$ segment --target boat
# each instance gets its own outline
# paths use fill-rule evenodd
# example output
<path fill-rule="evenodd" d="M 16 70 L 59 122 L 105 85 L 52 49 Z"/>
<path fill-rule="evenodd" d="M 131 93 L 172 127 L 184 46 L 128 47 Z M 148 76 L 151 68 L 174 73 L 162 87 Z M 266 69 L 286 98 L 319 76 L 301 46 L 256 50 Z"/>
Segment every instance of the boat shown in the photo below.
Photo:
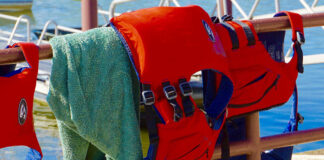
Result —
<path fill-rule="evenodd" d="M 0 11 L 15 11 L 26 10 L 30 10 L 32 7 L 33 0 L 0 0 Z"/>

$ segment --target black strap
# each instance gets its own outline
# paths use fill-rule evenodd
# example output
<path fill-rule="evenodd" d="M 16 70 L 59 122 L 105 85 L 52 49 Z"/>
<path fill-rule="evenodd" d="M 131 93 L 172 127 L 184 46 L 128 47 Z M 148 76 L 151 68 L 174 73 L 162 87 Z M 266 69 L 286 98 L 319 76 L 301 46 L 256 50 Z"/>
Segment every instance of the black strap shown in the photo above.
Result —
<path fill-rule="evenodd" d="M 162 84 L 164 93 L 166 97 L 166 98 L 171 106 L 173 107 L 174 111 L 174 120 L 175 122 L 179 121 L 182 117 L 182 111 L 179 105 L 176 100 L 177 94 L 176 90 L 175 90 L 174 86 L 170 85 L 170 82 L 166 81 L 168 82 L 163 82 Z"/>
<path fill-rule="evenodd" d="M 297 69 L 299 73 L 303 73 L 304 72 L 303 61 L 303 52 L 301 48 L 301 44 L 299 42 L 295 42 L 294 45 L 295 51 L 297 54 Z"/>
<path fill-rule="evenodd" d="M 223 27 L 227 29 L 231 39 L 232 43 L 232 49 L 238 49 L 239 47 L 239 40 L 236 34 L 234 27 L 229 24 L 225 22 L 223 23 L 219 23 L 223 25 Z"/>
<path fill-rule="evenodd" d="M 150 144 L 153 148 L 152 151 L 152 158 L 155 159 L 156 157 L 159 140 L 158 131 L 156 124 L 157 124 L 157 114 L 154 109 L 154 95 L 150 88 L 150 85 L 148 84 L 142 84 L 142 96 L 144 104 L 145 110 L 145 115 L 147 128 L 149 132 L 149 136 Z M 153 101 L 153 103 L 151 102 Z M 153 97 L 153 100 L 152 99 Z"/>
<path fill-rule="evenodd" d="M 186 117 L 192 116 L 194 112 L 194 105 L 192 101 L 191 100 L 190 96 L 192 95 L 193 91 L 191 85 L 187 82 L 185 78 L 181 79 L 179 79 L 179 87 L 181 91 L 182 104 L 183 106 L 184 112 Z"/>
<path fill-rule="evenodd" d="M 224 124 L 221 133 L 222 131 L 221 147 L 221 156 L 222 160 L 229 160 L 230 158 L 230 152 L 229 141 L 229 137 L 227 127 L 226 121 Z"/>
<path fill-rule="evenodd" d="M 234 22 L 242 26 L 243 29 L 247 38 L 248 42 L 248 46 L 255 45 L 256 42 L 255 39 L 254 35 L 250 27 L 250 26 L 247 25 L 247 24 L 237 20 L 234 21 Z"/>

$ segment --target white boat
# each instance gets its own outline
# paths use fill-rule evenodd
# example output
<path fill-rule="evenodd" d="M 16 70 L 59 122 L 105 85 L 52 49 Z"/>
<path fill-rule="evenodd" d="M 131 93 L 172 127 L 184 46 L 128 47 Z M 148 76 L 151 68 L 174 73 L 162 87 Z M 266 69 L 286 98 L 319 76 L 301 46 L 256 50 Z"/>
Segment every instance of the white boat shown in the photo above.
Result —
<path fill-rule="evenodd" d="M 0 11 L 13 11 L 26 10 L 30 10 L 32 6 L 33 0 L 0 0 Z"/>

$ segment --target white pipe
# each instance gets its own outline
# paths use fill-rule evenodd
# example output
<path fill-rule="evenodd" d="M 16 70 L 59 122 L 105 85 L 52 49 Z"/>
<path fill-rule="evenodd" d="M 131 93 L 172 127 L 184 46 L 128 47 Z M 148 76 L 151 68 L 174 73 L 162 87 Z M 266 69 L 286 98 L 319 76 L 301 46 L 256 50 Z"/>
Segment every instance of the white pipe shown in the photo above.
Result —
<path fill-rule="evenodd" d="M 50 20 L 48 21 L 47 21 L 43 28 L 43 29 L 39 38 L 37 42 L 37 45 L 39 45 L 43 39 L 45 34 L 47 30 L 49 25 L 52 24 L 55 26 L 55 29 L 54 33 L 56 37 L 58 35 L 58 31 L 57 24 L 55 21 Z"/>
<path fill-rule="evenodd" d="M 164 5 L 165 1 L 166 0 L 160 0 L 158 7 L 159 6 L 160 7 Z"/>
<path fill-rule="evenodd" d="M 11 16 L 3 14 L 0 14 L 0 18 L 6 19 L 9 20 L 16 21 L 20 18 L 19 17 Z M 23 21 L 21 22 L 28 23 L 26 22 L 30 19 L 26 19 L 24 18 L 20 20 Z"/>
<path fill-rule="evenodd" d="M 222 4 L 221 6 L 222 2 L 221 1 L 223 0 L 217 0 L 217 15 L 221 23 L 222 21 L 222 15 L 223 17 L 222 8 Z"/>
<path fill-rule="evenodd" d="M 212 18 L 212 16 L 216 16 L 217 8 L 218 4 L 217 3 L 217 1 L 210 15 Z"/>
<path fill-rule="evenodd" d="M 233 4 L 241 14 L 244 18 L 244 19 L 248 19 L 249 18 L 244 11 L 236 1 L 237 0 L 231 0 Z"/>
<path fill-rule="evenodd" d="M 31 39 L 30 34 L 30 24 L 29 20 L 30 18 L 26 15 L 20 15 L 22 16 L 18 17 L 15 25 L 12 31 L 8 41 L 7 44 L 8 45 L 10 45 L 17 29 L 19 24 L 19 23 L 23 21 L 23 19 L 26 19 L 27 31 L 27 42 L 30 42 Z"/>
<path fill-rule="evenodd" d="M 180 7 L 181 6 L 177 0 L 171 0 L 175 5 L 176 7 Z"/>
<path fill-rule="evenodd" d="M 312 3 L 312 8 L 315 8 L 317 6 L 318 0 L 314 0 L 313 5 Z"/>
<path fill-rule="evenodd" d="M 3 34 L 7 35 L 11 35 L 11 32 L 0 30 L 0 33 Z M 15 35 L 14 33 L 14 37 L 16 37 L 23 38 L 27 36 L 20 34 L 16 33 Z"/>
<path fill-rule="evenodd" d="M 109 21 L 107 17 L 105 16 L 108 15 L 109 16 L 109 12 L 107 12 L 108 14 L 105 14 L 105 12 L 100 5 L 96 6 L 98 7 L 98 13 L 101 14 L 106 22 L 107 23 L 109 23 Z"/>
<path fill-rule="evenodd" d="M 279 0 L 275 0 L 275 6 L 276 12 L 277 14 L 280 10 L 280 4 Z"/>
<path fill-rule="evenodd" d="M 119 4 L 123 4 L 122 3 L 134 1 L 135 0 L 113 0 L 110 5 L 109 10 L 109 19 L 113 18 L 115 15 L 114 16 L 116 6 Z"/>
<path fill-rule="evenodd" d="M 293 42 L 290 47 L 286 53 L 285 58 L 290 57 L 293 50 L 293 44 L 294 46 Z"/>
<path fill-rule="evenodd" d="M 312 55 L 307 55 L 303 56 L 303 63 L 304 65 L 319 64 L 323 64 L 324 62 L 324 54 L 314 54 Z M 288 63 L 290 61 L 291 57 L 285 57 L 285 62 Z"/>
<path fill-rule="evenodd" d="M 253 17 L 254 11 L 255 13 L 256 8 L 258 5 L 260 1 L 261 0 L 255 0 L 253 5 L 249 13 L 248 18 L 248 19 L 252 19 Z"/>
<path fill-rule="evenodd" d="M 76 33 L 82 33 L 82 31 L 80 30 L 68 27 L 57 25 L 57 29 L 59 30 L 71 32 Z"/>
<path fill-rule="evenodd" d="M 301 4 L 305 7 L 308 12 L 313 13 L 315 12 L 311 9 L 311 7 L 304 1 L 306 0 L 300 0 Z"/>

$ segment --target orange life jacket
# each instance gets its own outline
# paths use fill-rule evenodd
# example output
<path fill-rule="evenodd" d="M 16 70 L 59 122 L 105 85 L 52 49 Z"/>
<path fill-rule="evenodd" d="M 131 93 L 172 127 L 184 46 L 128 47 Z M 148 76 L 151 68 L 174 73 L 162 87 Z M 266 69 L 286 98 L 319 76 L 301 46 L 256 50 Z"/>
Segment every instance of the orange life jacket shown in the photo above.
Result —
<path fill-rule="evenodd" d="M 18 43 L 11 47 L 20 47 L 22 50 L 29 67 L 20 69 L 9 73 L 1 77 L 0 78 L 1 93 L 0 98 L 0 105 L 2 109 L 0 113 L 0 125 L 3 129 L 0 133 L 0 148 L 23 145 L 31 148 L 38 151 L 42 158 L 42 152 L 37 139 L 34 128 L 33 119 L 33 100 L 36 83 L 38 68 L 39 57 L 38 48 L 35 44 L 31 43 Z"/>
<path fill-rule="evenodd" d="M 300 46 L 305 42 L 304 38 L 303 25 L 301 16 L 295 13 L 287 12 L 281 12 L 280 15 L 284 14 L 288 16 L 292 27 L 292 37 L 294 54 L 289 63 L 275 61 L 267 51 L 261 41 L 258 40 L 258 37 L 252 25 L 249 21 L 228 21 L 216 24 L 214 26 L 222 42 L 228 59 L 230 72 L 234 82 L 234 91 L 228 106 L 228 117 L 231 117 L 248 113 L 250 112 L 262 110 L 281 105 L 288 101 L 292 94 L 296 85 L 296 81 L 298 74 L 298 72 L 303 73 L 303 54 Z"/>
<path fill-rule="evenodd" d="M 133 64 L 138 74 L 139 79 L 142 84 L 142 95 L 145 107 L 150 140 L 151 143 L 147 159 L 181 159 L 185 160 L 196 159 L 211 159 L 217 137 L 224 121 L 225 115 L 225 108 L 231 96 L 233 87 L 225 54 L 213 24 L 208 15 L 203 9 L 197 6 L 189 6 L 187 7 L 158 7 L 140 10 L 124 14 L 111 20 L 111 25 L 119 35 L 123 42 Z M 216 106 L 206 108 L 207 116 L 198 108 L 191 97 L 192 89 L 188 82 L 193 74 L 198 71 L 207 69 L 210 69 L 223 75 L 223 80 L 218 87 L 220 88 L 218 96 L 214 97 L 212 101 Z"/>

